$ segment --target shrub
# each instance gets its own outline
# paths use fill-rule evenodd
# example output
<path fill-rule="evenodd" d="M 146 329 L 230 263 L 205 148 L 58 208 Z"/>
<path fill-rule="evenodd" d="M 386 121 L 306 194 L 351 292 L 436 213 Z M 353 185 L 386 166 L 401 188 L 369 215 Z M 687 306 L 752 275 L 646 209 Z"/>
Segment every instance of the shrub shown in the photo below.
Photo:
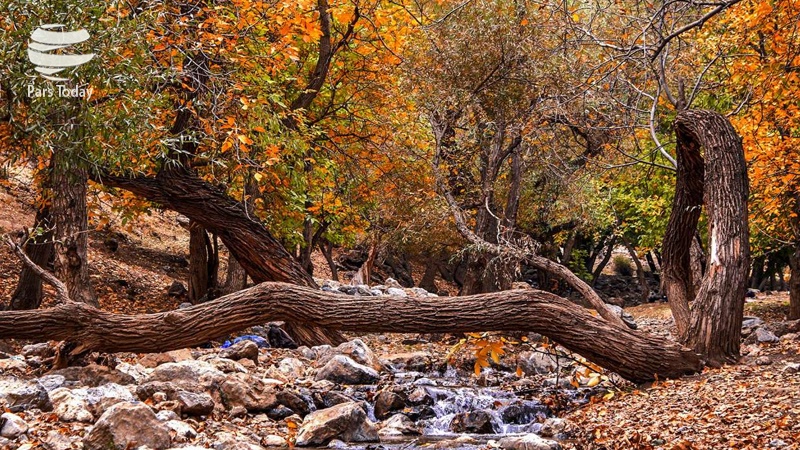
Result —
<path fill-rule="evenodd" d="M 632 276 L 634 271 L 633 264 L 627 256 L 621 255 L 616 255 L 613 259 L 614 266 L 615 272 L 619 275 L 628 277 Z"/>

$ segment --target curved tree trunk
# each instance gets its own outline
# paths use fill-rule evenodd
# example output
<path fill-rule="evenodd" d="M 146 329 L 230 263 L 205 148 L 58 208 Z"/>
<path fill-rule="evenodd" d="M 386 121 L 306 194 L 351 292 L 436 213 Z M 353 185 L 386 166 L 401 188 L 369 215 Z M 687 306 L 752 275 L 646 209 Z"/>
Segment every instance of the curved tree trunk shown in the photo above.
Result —
<path fill-rule="evenodd" d="M 616 244 L 617 236 L 612 236 L 607 245 L 603 258 L 594 270 L 592 274 L 592 286 L 594 286 L 601 274 L 603 270 L 607 265 L 611 259 L 613 254 L 613 250 Z"/>
<path fill-rule="evenodd" d="M 677 169 L 675 193 L 662 247 L 662 291 L 667 297 L 676 326 L 679 339 L 684 342 L 687 338 L 691 317 L 689 302 L 693 301 L 696 295 L 691 267 L 691 247 L 701 213 L 703 204 L 704 162 L 699 149 L 701 143 L 691 140 L 679 139 L 677 146 Z"/>
<path fill-rule="evenodd" d="M 212 339 L 270 320 L 284 320 L 288 322 L 314 324 L 333 329 L 360 332 L 452 333 L 490 330 L 537 332 L 548 336 L 567 348 L 633 381 L 680 376 L 696 372 L 702 368 L 700 360 L 694 352 L 662 338 L 631 330 L 614 327 L 558 296 L 538 290 L 517 290 L 463 297 L 434 298 L 364 297 L 347 296 L 284 283 L 264 283 L 193 307 L 155 314 L 137 315 L 110 314 L 79 303 L 68 302 L 46 310 L 4 313 L 0 318 L 0 338 L 47 340 L 67 340 L 78 344 L 78 351 L 89 350 L 111 352 L 156 352 L 198 345 Z"/>
<path fill-rule="evenodd" d="M 678 308 L 673 312 L 684 342 L 704 357 L 708 365 L 719 365 L 737 360 L 739 356 L 742 316 L 750 260 L 747 200 L 748 186 L 746 167 L 741 140 L 728 120 L 718 113 L 704 110 L 687 110 L 678 113 L 675 124 L 679 162 L 676 195 L 664 245 L 664 265 L 665 285 L 670 303 Z M 692 279 L 689 269 L 689 256 L 700 207 L 696 201 L 698 189 L 704 193 L 704 202 L 707 210 L 710 241 L 708 264 L 700 289 L 696 295 L 689 324 L 684 315 L 693 296 Z M 701 147 L 705 149 L 705 165 L 702 172 L 697 165 L 702 166 Z M 677 273 L 684 274 L 683 278 L 676 278 Z M 670 276 L 666 279 L 668 267 Z"/>

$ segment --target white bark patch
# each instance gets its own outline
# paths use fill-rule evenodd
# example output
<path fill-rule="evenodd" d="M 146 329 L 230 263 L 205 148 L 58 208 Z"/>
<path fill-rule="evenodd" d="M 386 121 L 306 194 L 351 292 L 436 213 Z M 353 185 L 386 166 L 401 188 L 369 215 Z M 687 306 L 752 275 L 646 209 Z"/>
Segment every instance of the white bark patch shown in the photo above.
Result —
<path fill-rule="evenodd" d="M 710 261 L 712 265 L 719 265 L 720 263 L 718 255 L 718 251 L 717 232 L 714 228 L 711 235 L 710 256 Z"/>

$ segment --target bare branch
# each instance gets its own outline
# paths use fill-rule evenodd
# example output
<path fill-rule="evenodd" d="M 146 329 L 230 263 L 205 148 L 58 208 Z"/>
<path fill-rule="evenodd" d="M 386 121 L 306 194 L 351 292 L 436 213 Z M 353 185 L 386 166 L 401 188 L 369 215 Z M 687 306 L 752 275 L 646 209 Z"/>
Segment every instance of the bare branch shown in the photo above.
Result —
<path fill-rule="evenodd" d="M 684 26 L 673 32 L 662 40 L 656 48 L 651 58 L 651 61 L 655 61 L 663 50 L 669 43 L 670 41 L 684 33 L 695 28 L 701 27 L 711 18 L 728 8 L 740 2 L 742 0 L 731 0 L 721 4 L 707 13 L 699 19 Z"/>
<path fill-rule="evenodd" d="M 59 303 L 73 303 L 69 296 L 69 293 L 66 285 L 52 274 L 30 260 L 21 247 L 17 243 L 12 240 L 10 236 L 6 235 L 4 237 L 6 243 L 9 247 L 25 265 L 39 276 L 48 284 L 54 287 L 56 291 L 56 297 Z"/>

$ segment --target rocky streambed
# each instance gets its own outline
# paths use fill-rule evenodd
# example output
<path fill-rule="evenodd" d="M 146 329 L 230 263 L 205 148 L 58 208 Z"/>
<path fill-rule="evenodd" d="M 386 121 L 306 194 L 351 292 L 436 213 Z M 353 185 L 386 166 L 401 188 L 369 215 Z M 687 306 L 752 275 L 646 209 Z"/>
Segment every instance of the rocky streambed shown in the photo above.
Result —
<path fill-rule="evenodd" d="M 18 354 L 0 354 L 0 404 L 6 411 L 0 420 L 0 448 L 51 449 L 210 448 L 221 450 L 245 450 L 288 446 L 290 441 L 300 447 L 368 449 L 458 448 L 555 449 L 571 435 L 571 425 L 556 416 L 564 410 L 585 403 L 600 387 L 573 387 L 569 379 L 576 369 L 572 363 L 529 349 L 506 357 L 475 377 L 469 351 L 450 364 L 444 361 L 447 345 L 434 352 L 424 339 L 389 346 L 403 336 L 364 336 L 337 346 L 290 349 L 263 348 L 264 340 L 244 339 L 226 348 L 217 347 L 179 350 L 168 353 L 100 355 L 86 366 L 44 371 L 55 350 L 47 343 L 24 346 Z M 406 295 L 420 295 L 409 290 Z"/>

